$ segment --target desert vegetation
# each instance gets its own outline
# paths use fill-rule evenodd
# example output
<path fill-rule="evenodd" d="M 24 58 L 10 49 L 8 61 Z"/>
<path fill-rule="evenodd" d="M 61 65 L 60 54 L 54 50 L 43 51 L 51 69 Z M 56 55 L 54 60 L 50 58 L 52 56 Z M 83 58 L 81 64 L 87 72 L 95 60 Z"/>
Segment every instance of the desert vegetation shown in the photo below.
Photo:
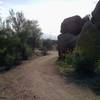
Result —
<path fill-rule="evenodd" d="M 34 20 L 32 20 L 26 19 L 23 13 L 24 12 L 15 12 L 12 10 L 9 11 L 9 16 L 5 19 L 0 18 L 0 69 L 1 71 L 7 69 L 9 69 L 14 66 L 21 63 L 22 60 L 26 60 L 32 56 L 33 53 L 33 55 L 36 53 L 34 53 L 36 49 L 40 50 L 41 53 L 45 53 L 46 55 L 47 50 L 52 49 L 52 45 L 54 44 L 53 40 L 49 39 L 42 39 L 41 37 L 43 33 L 41 32 L 41 28 L 39 26 L 38 21 Z"/>
<path fill-rule="evenodd" d="M 40 29 L 37 21 L 35 20 L 29 20 L 25 18 L 23 13 L 21 12 L 15 12 L 12 10 L 9 11 L 9 15 L 4 21 L 1 17 L 0 20 L 0 69 L 4 68 L 8 69 L 12 66 L 18 64 L 23 60 L 27 59 L 31 56 L 34 51 L 35 48 L 39 45 L 39 41 L 41 37 L 42 33 L 41 35 L 41 29 Z"/>

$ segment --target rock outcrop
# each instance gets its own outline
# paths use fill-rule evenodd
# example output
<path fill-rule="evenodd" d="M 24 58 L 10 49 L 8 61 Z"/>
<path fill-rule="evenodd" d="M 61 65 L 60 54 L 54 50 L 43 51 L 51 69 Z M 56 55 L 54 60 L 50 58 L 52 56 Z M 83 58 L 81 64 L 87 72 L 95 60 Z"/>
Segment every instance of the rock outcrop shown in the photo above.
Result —
<path fill-rule="evenodd" d="M 83 24 L 84 21 L 85 23 L 85 20 L 83 21 L 80 16 L 77 15 L 69 18 L 67 18 L 62 22 L 61 27 L 61 33 L 58 37 L 58 48 L 59 58 L 62 58 L 60 59 L 64 58 L 66 53 L 72 52 L 76 44 L 76 41 L 79 34 L 82 28 Z"/>
<path fill-rule="evenodd" d="M 96 55 L 95 52 L 94 48 L 98 49 L 96 53 L 97 53 L 98 56 L 100 48 L 99 44 L 100 46 L 100 40 L 99 42 L 100 36 L 100 0 L 99 1 L 96 6 L 93 12 L 92 13 L 92 19 L 90 15 L 88 15 L 82 18 L 79 16 L 78 15 L 74 16 L 64 19 L 64 20 L 61 24 L 61 32 L 60 30 L 61 34 L 58 37 L 58 46 L 59 58 L 64 58 L 65 54 L 68 53 L 69 50 L 71 53 L 76 46 L 76 41 L 78 41 L 78 46 L 82 47 L 82 49 L 86 48 L 86 52 L 84 51 L 86 53 L 88 50 L 92 52 L 88 53 L 90 52 L 87 53 L 93 56 L 92 54 Z M 92 44 L 95 43 L 95 45 Z M 91 47 L 94 46 L 93 48 Z"/>
<path fill-rule="evenodd" d="M 82 20 L 80 16 L 76 15 L 76 16 L 71 17 L 64 19 L 64 20 L 61 24 L 61 33 L 64 34 L 70 33 L 74 35 L 78 35 L 82 28 Z"/>
<path fill-rule="evenodd" d="M 91 20 L 89 18 L 89 15 L 86 15 L 86 16 L 82 18 L 82 22 L 83 26 L 87 21 Z"/>
<path fill-rule="evenodd" d="M 65 53 L 67 53 L 72 52 L 74 47 L 75 47 L 76 41 L 76 39 L 77 37 L 69 33 L 65 34 L 60 34 L 58 37 L 58 49 L 59 57 L 60 59 L 64 59 L 65 57 Z"/>
<path fill-rule="evenodd" d="M 96 6 L 93 12 L 92 13 L 92 21 L 96 26 L 98 29 L 99 31 L 100 29 L 100 0 L 99 1 Z"/>

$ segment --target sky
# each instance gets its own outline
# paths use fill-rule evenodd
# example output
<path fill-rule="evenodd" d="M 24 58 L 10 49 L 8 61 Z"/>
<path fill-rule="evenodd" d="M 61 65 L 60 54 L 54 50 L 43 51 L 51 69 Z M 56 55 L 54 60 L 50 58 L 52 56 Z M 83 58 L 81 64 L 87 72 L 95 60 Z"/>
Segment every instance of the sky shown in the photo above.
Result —
<path fill-rule="evenodd" d="M 83 17 L 88 14 L 92 14 L 91 13 L 95 7 L 97 3 L 97 1 L 100 1 L 98 0 L 0 0 L 0 16 L 4 18 L 8 16 L 9 15 L 9 11 L 10 9 L 14 9 L 14 11 L 22 11 L 24 14 L 26 18 L 31 19 L 37 20 L 43 33 L 44 33 L 43 37 L 46 38 L 48 38 L 57 39 L 57 37 L 60 33 L 60 26 L 62 21 L 66 18 L 76 15 L 81 15 L 79 16 Z"/>

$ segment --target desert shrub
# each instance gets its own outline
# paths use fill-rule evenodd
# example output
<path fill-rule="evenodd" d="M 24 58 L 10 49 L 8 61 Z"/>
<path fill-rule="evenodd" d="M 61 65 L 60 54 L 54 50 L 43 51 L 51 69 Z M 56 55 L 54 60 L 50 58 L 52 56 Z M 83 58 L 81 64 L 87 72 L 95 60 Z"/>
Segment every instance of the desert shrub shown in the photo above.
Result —
<path fill-rule="evenodd" d="M 88 71 L 95 71 L 95 70 L 97 66 L 96 67 L 96 63 L 100 58 L 100 35 L 95 25 L 93 25 L 89 20 L 83 27 L 82 32 L 81 30 L 80 36 L 77 42 L 77 47 L 76 47 L 79 54 L 79 56 L 77 56 L 75 55 L 74 61 L 75 65 L 79 68 L 77 69 L 80 69 Z"/>
<path fill-rule="evenodd" d="M 96 72 L 99 73 L 100 73 L 100 61 L 99 59 L 96 63 L 97 69 L 96 67 Z"/>
<path fill-rule="evenodd" d="M 5 62 L 4 63 L 5 59 L 5 55 L 6 49 L 4 48 L 2 49 L 0 49 L 0 66 L 2 66 Z"/>
<path fill-rule="evenodd" d="M 63 59 L 58 59 L 57 61 L 58 69 L 61 73 L 65 75 L 69 73 L 74 71 L 75 69 L 75 67 L 73 67 L 73 54 L 70 53 L 65 55 L 65 59 L 61 60 Z"/>
<path fill-rule="evenodd" d="M 74 53 L 73 58 L 73 64 L 72 62 L 73 66 L 77 72 L 81 72 L 90 73 L 95 71 L 96 67 L 96 61 L 95 63 L 94 59 L 86 57 L 79 55 L 79 53 Z"/>
<path fill-rule="evenodd" d="M 95 25 L 94 26 L 91 22 L 87 22 L 84 26 L 80 34 L 79 40 L 78 40 L 77 44 L 77 48 L 81 56 L 87 57 L 91 59 L 97 60 L 100 59 L 100 35 Z"/>
<path fill-rule="evenodd" d="M 32 54 L 33 50 L 39 46 L 40 45 L 39 42 L 41 38 L 42 32 L 41 34 L 41 29 L 40 29 L 37 21 L 35 20 L 29 20 L 25 18 L 23 13 L 21 12 L 15 12 L 12 10 L 10 10 L 9 15 L 10 13 L 9 17 L 8 17 L 4 20 L 3 21 L 0 17 L 0 70 L 2 69 L 1 67 L 10 68 L 15 65 L 20 63 L 21 61 L 29 58 Z"/>
<path fill-rule="evenodd" d="M 73 54 L 71 53 L 67 54 L 66 53 L 65 59 L 65 63 L 69 65 L 72 65 L 73 63 Z"/>
<path fill-rule="evenodd" d="M 7 54 L 5 57 L 5 65 L 10 67 L 14 65 L 16 57 L 13 55 Z"/>
<path fill-rule="evenodd" d="M 47 49 L 48 50 L 53 50 L 55 45 L 56 45 L 57 41 L 56 40 L 48 39 L 50 38 L 46 39 L 42 39 L 42 47 Z"/>
<path fill-rule="evenodd" d="M 22 54 L 23 59 L 26 60 L 30 57 L 32 56 L 32 52 L 33 52 L 32 48 L 26 45 L 27 46 L 24 46 Z"/>
<path fill-rule="evenodd" d="M 76 53 L 75 51 L 71 54 L 66 54 L 65 60 L 61 61 L 57 61 L 59 62 L 58 65 L 60 66 L 60 70 L 63 70 L 63 72 L 73 71 L 77 73 L 89 74 L 94 73 L 94 72 L 98 66 L 100 64 L 96 64 L 98 63 L 94 61 L 95 60 L 87 57 L 85 57 L 80 55 L 78 51 Z"/>
<path fill-rule="evenodd" d="M 69 65 L 66 61 L 60 60 L 58 60 L 56 64 L 59 66 L 57 67 L 59 72 L 64 75 L 68 74 L 69 73 L 74 71 L 74 69 L 70 63 Z"/>

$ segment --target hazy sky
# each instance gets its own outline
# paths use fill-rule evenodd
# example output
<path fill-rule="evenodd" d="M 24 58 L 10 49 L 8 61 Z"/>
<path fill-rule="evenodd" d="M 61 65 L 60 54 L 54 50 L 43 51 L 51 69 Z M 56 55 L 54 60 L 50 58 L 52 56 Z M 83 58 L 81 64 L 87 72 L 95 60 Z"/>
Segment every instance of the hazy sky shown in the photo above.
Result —
<path fill-rule="evenodd" d="M 60 35 L 60 25 L 63 20 L 64 19 L 68 17 L 76 15 L 81 15 L 79 16 L 83 17 L 88 14 L 90 14 L 93 10 L 98 0 L 0 0 L 0 13 L 2 17 L 4 17 L 8 16 L 9 9 L 14 9 L 16 11 L 23 11 L 25 15 L 26 18 L 38 20 L 39 24 L 42 29 L 42 32 L 45 33 L 44 37 L 56 38 L 59 33 Z"/>

